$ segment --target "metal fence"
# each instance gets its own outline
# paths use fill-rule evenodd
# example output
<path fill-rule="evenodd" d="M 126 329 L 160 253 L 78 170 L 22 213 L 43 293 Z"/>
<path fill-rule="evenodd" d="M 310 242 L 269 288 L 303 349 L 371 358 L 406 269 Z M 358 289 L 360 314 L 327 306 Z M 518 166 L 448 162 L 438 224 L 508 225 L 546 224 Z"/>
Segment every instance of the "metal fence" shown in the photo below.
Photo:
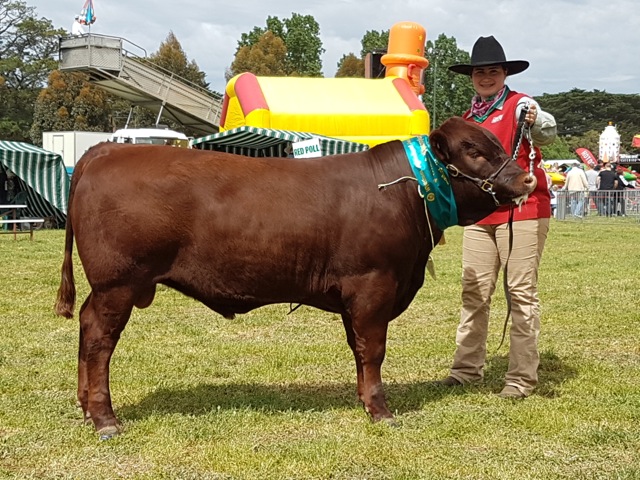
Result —
<path fill-rule="evenodd" d="M 602 190 L 587 192 L 559 190 L 555 192 L 555 198 L 551 202 L 555 201 L 554 217 L 558 220 L 585 220 L 598 218 L 611 220 L 623 218 L 630 218 L 640 222 L 640 189 L 627 189 L 606 191 Z"/>

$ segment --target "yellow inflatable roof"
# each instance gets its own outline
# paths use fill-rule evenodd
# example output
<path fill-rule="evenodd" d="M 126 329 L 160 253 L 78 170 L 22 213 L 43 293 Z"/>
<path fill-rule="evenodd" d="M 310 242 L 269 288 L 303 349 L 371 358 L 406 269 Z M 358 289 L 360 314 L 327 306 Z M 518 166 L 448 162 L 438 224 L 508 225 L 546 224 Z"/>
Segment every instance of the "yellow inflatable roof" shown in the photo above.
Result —
<path fill-rule="evenodd" d="M 429 114 L 406 80 L 398 77 L 388 77 L 381 79 L 343 78 L 257 77 L 250 73 L 243 73 L 230 80 L 226 88 L 220 130 L 224 131 L 243 126 L 306 132 L 372 145 L 395 139 L 404 139 L 412 136 L 429 133 Z"/>

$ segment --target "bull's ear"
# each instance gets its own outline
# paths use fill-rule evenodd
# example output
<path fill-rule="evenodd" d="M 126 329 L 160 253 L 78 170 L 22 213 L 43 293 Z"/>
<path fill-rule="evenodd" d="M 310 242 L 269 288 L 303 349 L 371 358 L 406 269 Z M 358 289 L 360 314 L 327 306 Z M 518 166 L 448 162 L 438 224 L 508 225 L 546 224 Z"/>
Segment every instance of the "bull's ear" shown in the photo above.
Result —
<path fill-rule="evenodd" d="M 449 149 L 448 142 L 446 137 L 439 129 L 435 129 L 431 134 L 429 138 L 430 144 L 433 152 L 437 158 L 443 161 L 447 161 L 449 157 Z"/>

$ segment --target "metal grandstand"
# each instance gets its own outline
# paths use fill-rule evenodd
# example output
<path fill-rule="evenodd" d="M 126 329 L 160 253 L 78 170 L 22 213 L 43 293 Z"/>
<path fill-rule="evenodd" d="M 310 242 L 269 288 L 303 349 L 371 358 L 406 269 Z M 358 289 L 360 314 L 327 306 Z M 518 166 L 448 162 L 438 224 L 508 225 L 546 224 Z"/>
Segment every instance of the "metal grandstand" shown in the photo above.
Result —
<path fill-rule="evenodd" d="M 130 101 L 132 105 L 141 105 L 157 113 L 171 119 L 204 135 L 218 132 L 222 108 L 222 97 L 183 79 L 170 72 L 155 65 L 150 62 L 144 49 L 122 38 L 92 34 L 79 36 L 61 38 L 59 49 L 61 71 L 80 71 L 89 74 L 90 80 L 112 94 Z M 132 53 L 135 48 L 139 53 Z"/>

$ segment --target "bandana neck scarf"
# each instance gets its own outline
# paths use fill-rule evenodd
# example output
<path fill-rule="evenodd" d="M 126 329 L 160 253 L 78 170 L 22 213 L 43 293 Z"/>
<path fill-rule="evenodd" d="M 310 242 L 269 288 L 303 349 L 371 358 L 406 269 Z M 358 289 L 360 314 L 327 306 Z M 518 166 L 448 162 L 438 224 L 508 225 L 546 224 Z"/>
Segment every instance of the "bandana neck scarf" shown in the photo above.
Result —
<path fill-rule="evenodd" d="M 471 113 L 475 120 L 482 122 L 496 108 L 502 105 L 502 103 L 509 91 L 508 87 L 505 85 L 499 92 L 483 101 L 479 95 L 475 95 L 472 99 Z"/>

